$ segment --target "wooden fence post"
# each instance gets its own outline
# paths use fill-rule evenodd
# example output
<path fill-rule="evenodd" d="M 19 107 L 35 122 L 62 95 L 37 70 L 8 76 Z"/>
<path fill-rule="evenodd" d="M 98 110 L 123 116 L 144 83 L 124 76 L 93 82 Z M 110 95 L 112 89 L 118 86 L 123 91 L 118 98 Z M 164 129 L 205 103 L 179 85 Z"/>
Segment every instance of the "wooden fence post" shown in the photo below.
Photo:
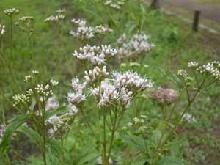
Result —
<path fill-rule="evenodd" d="M 193 27 L 192 28 L 194 32 L 197 32 L 199 28 L 199 20 L 201 12 L 200 10 L 195 10 L 194 12 L 194 16 Z"/>
<path fill-rule="evenodd" d="M 153 0 L 150 6 L 151 6 L 151 8 L 155 9 L 159 9 L 160 7 L 160 0 Z"/>

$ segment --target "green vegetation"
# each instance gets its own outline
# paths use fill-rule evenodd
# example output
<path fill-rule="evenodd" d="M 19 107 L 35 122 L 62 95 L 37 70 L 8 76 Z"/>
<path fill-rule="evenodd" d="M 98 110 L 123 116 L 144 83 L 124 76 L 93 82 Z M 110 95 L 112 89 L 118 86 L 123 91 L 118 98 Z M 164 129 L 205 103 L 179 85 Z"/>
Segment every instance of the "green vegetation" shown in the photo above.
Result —
<path fill-rule="evenodd" d="M 165 165 L 200 164 L 209 164 L 218 165 L 220 153 L 219 106 L 219 82 L 202 91 L 189 110 L 196 121 L 179 123 L 178 117 L 170 118 L 174 121 L 168 121 L 171 107 L 162 106 L 152 102 L 149 96 L 151 92 L 145 91 L 140 93 L 123 116 L 122 120 L 117 120 L 120 126 L 117 131 L 113 124 L 114 131 L 107 132 L 107 135 L 103 135 L 102 128 L 103 124 L 99 119 L 104 116 L 96 104 L 94 99 L 90 98 L 82 107 L 78 116 L 70 119 L 68 129 L 64 130 L 58 138 L 46 138 L 45 118 L 52 115 L 66 111 L 66 97 L 71 87 L 71 79 L 77 76 L 81 78 L 85 68 L 90 70 L 92 65 L 88 64 L 78 70 L 76 59 L 72 54 L 86 43 L 93 45 L 110 44 L 114 47 L 118 47 L 117 40 L 123 33 L 130 37 L 139 32 L 145 33 L 150 36 L 149 41 L 155 45 L 149 52 L 142 53 L 140 58 L 133 60 L 123 60 L 119 67 L 114 60 L 110 62 L 109 67 L 122 71 L 133 70 L 142 75 L 146 75 L 154 81 L 155 87 L 172 88 L 181 93 L 182 89 L 180 80 L 176 74 L 178 69 L 187 68 L 187 62 L 194 61 L 205 63 L 219 59 L 218 55 L 213 55 L 213 46 L 202 42 L 207 35 L 203 33 L 196 34 L 191 32 L 190 28 L 183 23 L 158 11 L 151 10 L 143 2 L 136 0 L 129 1 L 119 10 L 108 7 L 100 0 L 89 1 L 75 0 L 65 0 L 61 1 L 55 0 L 0 0 L 0 24 L 4 24 L 6 32 L 2 38 L 0 62 L 0 121 L 10 126 L 7 130 L 0 147 L 0 164 L 27 164 L 40 165 L 44 163 L 57 165 L 64 164 L 80 165 L 85 164 L 94 164 L 103 151 L 100 146 L 104 140 L 99 137 L 109 137 L 110 133 L 114 132 L 114 139 L 111 150 L 110 158 L 119 164 L 126 165 L 160 164 Z M 30 74 L 33 70 L 38 70 L 39 74 L 36 81 L 46 83 L 53 79 L 58 80 L 59 84 L 54 91 L 57 98 L 61 103 L 59 108 L 54 112 L 46 113 L 44 106 L 33 106 L 34 110 L 43 108 L 43 114 L 35 124 L 31 125 L 33 129 L 29 129 L 30 123 L 22 125 L 30 115 L 23 109 L 15 108 L 12 97 L 16 94 L 25 92 L 27 88 L 24 77 Z M 77 39 L 69 34 L 74 27 L 71 21 L 74 18 L 85 18 L 90 26 L 107 25 L 114 31 L 86 42 Z M 45 18 L 55 14 L 57 9 L 65 9 L 65 19 L 58 22 L 44 22 Z M 178 106 L 173 113 L 178 115 L 185 105 L 189 104 L 189 96 L 182 95 Z M 9 16 L 5 15 L 3 10 L 13 7 L 19 9 L 19 14 L 13 16 L 12 24 Z M 18 21 L 23 16 L 33 16 L 31 26 Z M 142 124 L 131 127 L 127 124 L 132 122 L 136 116 L 138 120 L 145 120 Z M 166 112 L 161 111 L 161 107 L 167 107 Z M 170 135 L 166 135 L 167 130 L 172 130 Z M 34 81 L 28 88 L 36 85 Z M 192 97 L 196 90 L 192 89 Z M 11 24 L 13 33 L 11 35 Z M 31 102 L 30 106 L 36 103 Z M 43 121 L 42 126 L 39 122 Z M 119 105 L 117 108 L 121 110 Z"/>

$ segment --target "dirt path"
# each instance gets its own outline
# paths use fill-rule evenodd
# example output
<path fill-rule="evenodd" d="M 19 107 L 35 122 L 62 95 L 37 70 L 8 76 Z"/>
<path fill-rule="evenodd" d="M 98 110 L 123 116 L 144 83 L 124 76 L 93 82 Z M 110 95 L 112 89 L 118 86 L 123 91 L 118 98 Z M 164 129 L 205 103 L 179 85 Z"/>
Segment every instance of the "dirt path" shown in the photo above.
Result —
<path fill-rule="evenodd" d="M 216 22 L 220 24 L 220 3 L 219 5 L 213 4 L 211 2 L 207 4 L 208 3 L 199 3 L 194 0 L 162 0 L 162 5 L 166 6 L 166 8 L 181 8 L 192 12 L 193 11 L 196 9 L 197 9 L 201 10 L 202 13 L 202 17 Z"/>

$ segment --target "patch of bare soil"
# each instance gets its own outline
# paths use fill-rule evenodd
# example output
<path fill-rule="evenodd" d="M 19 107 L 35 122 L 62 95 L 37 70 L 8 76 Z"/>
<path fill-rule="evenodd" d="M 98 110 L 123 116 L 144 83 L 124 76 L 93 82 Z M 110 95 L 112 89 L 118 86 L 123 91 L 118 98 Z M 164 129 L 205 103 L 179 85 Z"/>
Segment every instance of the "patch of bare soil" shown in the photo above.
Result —
<path fill-rule="evenodd" d="M 200 41 L 202 46 L 203 44 L 207 51 L 208 50 L 210 52 L 210 56 L 215 59 L 218 60 L 220 60 L 220 34 L 212 34 L 207 32 L 203 32 L 205 33 L 199 37 L 199 43 Z"/>
<path fill-rule="evenodd" d="M 198 3 L 193 0 L 164 0 L 162 4 L 163 5 L 164 5 L 168 8 L 172 8 L 179 7 L 189 11 L 193 11 L 197 9 L 201 11 L 202 13 L 202 17 L 203 17 L 210 20 L 215 21 L 219 23 L 220 23 L 220 6 L 213 4 L 208 4 Z"/>

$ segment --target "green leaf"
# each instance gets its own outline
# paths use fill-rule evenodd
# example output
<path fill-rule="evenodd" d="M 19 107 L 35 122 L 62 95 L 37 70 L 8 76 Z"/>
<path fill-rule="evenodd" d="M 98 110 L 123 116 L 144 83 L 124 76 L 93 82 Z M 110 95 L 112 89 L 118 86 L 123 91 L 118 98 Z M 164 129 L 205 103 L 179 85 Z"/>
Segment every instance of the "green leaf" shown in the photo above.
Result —
<path fill-rule="evenodd" d="M 56 114 L 60 114 L 66 111 L 67 110 L 67 106 L 62 106 L 60 107 L 55 110 L 50 111 L 46 111 L 46 119 L 47 119 L 52 116 Z"/>
<path fill-rule="evenodd" d="M 82 149 L 81 147 L 79 152 L 78 150 L 77 158 L 76 163 L 77 161 L 77 165 L 93 164 L 95 164 L 96 160 L 96 159 L 99 155 L 99 154 L 95 148 L 91 145 L 86 145 L 88 146 L 83 146 Z"/>
<path fill-rule="evenodd" d="M 9 122 L 10 124 L 6 127 L 3 138 L 2 137 L 2 141 L 0 145 L 0 152 L 4 152 L 8 147 L 10 143 L 11 137 L 12 135 L 17 129 L 18 128 L 24 123 L 25 123 L 29 116 L 28 114 L 21 114 L 23 115 L 18 115 L 13 119 L 10 121 Z"/>
<path fill-rule="evenodd" d="M 58 140 L 54 139 L 50 139 L 48 142 L 48 156 L 51 162 L 51 164 L 60 164 L 60 162 L 59 162 L 65 151 L 61 144 Z"/>
<path fill-rule="evenodd" d="M 22 125 L 17 131 L 22 133 L 26 135 L 32 142 L 40 146 L 43 144 L 42 139 L 38 132 L 37 132 L 31 128 L 26 125 Z"/>
<path fill-rule="evenodd" d="M 142 154 L 143 155 L 138 156 L 136 160 L 135 158 L 135 161 L 132 162 L 132 164 L 139 165 L 143 165 L 147 164 L 146 156 Z"/>
<path fill-rule="evenodd" d="M 162 165 L 184 165 L 184 161 L 177 157 L 169 156 L 165 156 L 167 157 L 162 158 L 159 164 Z"/>
<path fill-rule="evenodd" d="M 160 130 L 159 129 L 155 129 L 153 132 L 153 133 L 152 137 L 151 137 L 155 145 L 157 145 L 160 140 L 162 136 L 162 134 Z"/>
<path fill-rule="evenodd" d="M 97 157 L 97 153 L 95 152 L 92 153 L 88 153 L 83 157 L 81 158 L 77 164 L 80 165 L 89 164 L 87 163 L 91 164 L 95 164 L 91 162 L 95 162 Z"/>

